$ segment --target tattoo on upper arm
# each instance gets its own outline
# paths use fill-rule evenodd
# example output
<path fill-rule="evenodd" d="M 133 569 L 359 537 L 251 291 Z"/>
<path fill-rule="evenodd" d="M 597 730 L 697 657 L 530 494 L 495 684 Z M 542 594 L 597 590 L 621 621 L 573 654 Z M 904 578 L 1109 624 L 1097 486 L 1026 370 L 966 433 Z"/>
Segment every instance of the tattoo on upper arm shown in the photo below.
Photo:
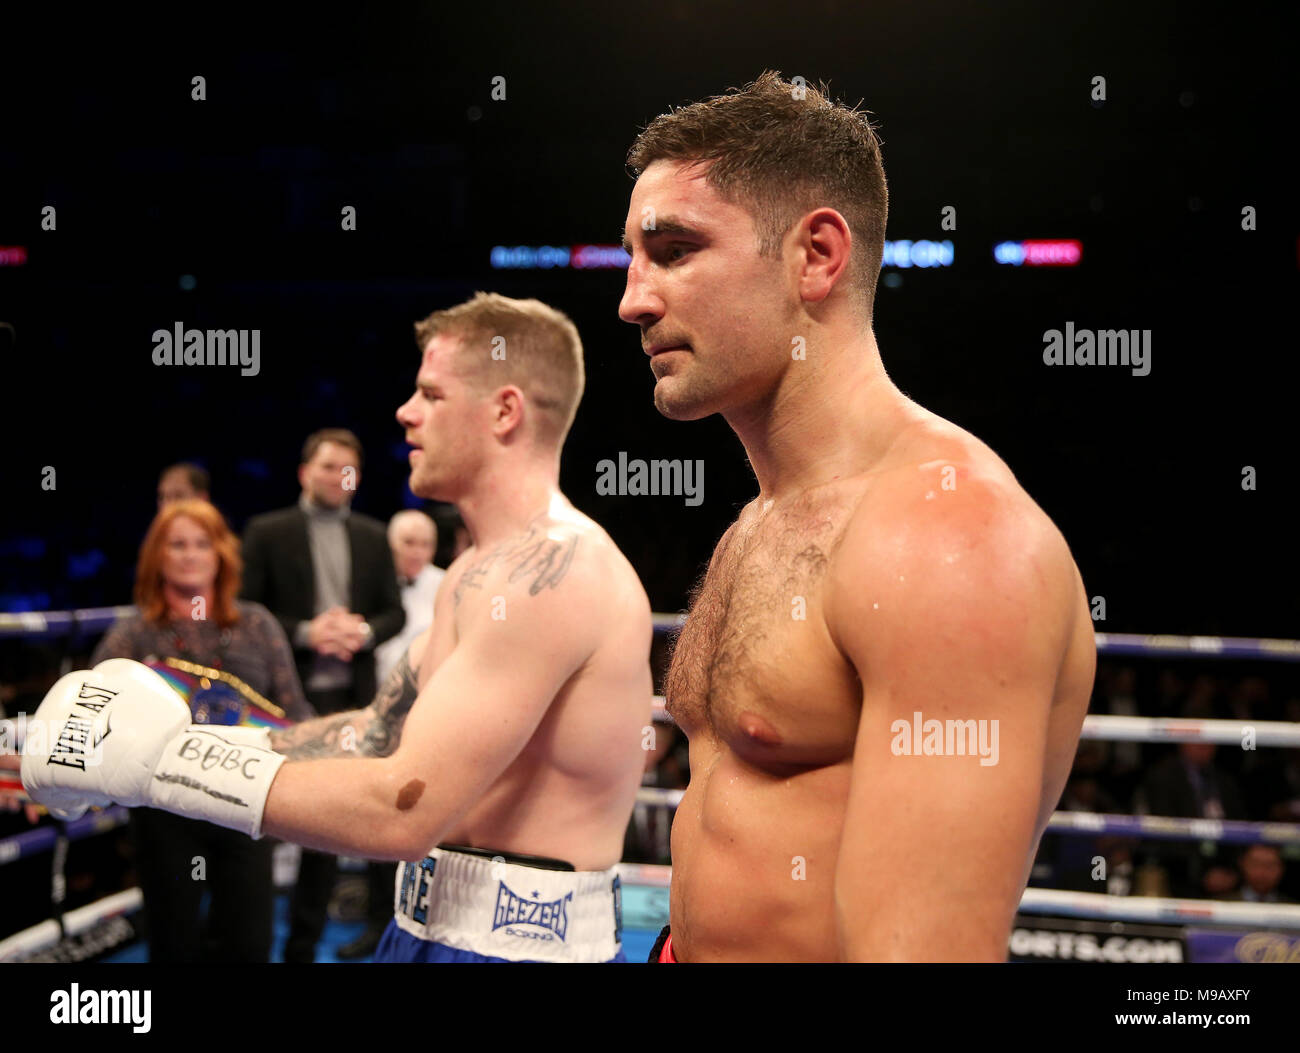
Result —
<path fill-rule="evenodd" d="M 454 605 L 459 605 L 467 589 L 481 589 L 483 580 L 492 570 L 501 565 L 509 568 L 508 583 L 527 581 L 529 595 L 536 595 L 544 589 L 557 587 L 571 566 L 579 541 L 579 535 L 574 532 L 563 538 L 551 538 L 542 526 L 533 523 L 522 537 L 506 542 L 461 573 L 453 592 Z"/>

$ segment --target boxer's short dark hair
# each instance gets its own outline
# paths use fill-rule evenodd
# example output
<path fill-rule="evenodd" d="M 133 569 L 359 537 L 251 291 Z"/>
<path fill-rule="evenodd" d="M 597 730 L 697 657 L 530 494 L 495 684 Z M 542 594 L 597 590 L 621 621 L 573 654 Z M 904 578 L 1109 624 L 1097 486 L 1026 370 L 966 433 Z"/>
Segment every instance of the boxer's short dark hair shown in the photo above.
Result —
<path fill-rule="evenodd" d="M 659 115 L 636 137 L 626 161 L 634 177 L 659 160 L 709 163 L 704 179 L 725 199 L 746 209 L 753 215 L 761 255 L 777 255 L 783 238 L 796 221 L 814 209 L 827 206 L 841 213 L 852 232 L 851 281 L 870 319 L 882 259 L 888 208 L 888 193 L 878 137 L 868 113 L 828 98 L 828 86 L 795 85 L 769 69 L 746 87 Z"/>

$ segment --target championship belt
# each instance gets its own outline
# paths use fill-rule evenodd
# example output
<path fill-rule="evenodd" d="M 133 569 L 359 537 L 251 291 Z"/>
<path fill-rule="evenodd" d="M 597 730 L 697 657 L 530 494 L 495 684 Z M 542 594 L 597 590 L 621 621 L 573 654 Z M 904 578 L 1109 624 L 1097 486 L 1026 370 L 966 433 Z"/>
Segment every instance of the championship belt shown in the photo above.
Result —
<path fill-rule="evenodd" d="M 281 729 L 293 724 L 284 711 L 254 690 L 238 677 L 228 672 L 204 666 L 179 658 L 169 657 L 160 659 L 152 658 L 143 663 L 161 676 L 189 706 L 195 724 Z"/>

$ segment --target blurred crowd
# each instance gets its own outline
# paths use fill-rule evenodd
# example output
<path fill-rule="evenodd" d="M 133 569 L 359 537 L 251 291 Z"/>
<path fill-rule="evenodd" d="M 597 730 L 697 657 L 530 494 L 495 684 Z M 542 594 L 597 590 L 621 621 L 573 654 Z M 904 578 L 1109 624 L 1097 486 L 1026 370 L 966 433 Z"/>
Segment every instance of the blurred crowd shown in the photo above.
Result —
<path fill-rule="evenodd" d="M 1194 819 L 1300 823 L 1300 748 L 1257 747 L 1247 738 L 1240 746 L 1205 743 L 1167 744 L 1082 740 L 1058 808 L 1063 811 L 1133 814 Z M 1088 837 L 1049 833 L 1044 838 L 1034 870 L 1033 884 L 1118 895 L 1153 895 L 1281 903 L 1300 902 L 1300 845 L 1229 845 L 1209 841 L 1159 840 L 1110 835 Z M 1300 724 L 1300 686 L 1292 665 L 1213 661 L 1119 661 L 1099 660 L 1091 713 L 1195 720 L 1282 721 Z"/>
<path fill-rule="evenodd" d="M 431 514 L 403 508 L 386 525 L 350 508 L 361 483 L 364 452 L 355 434 L 344 429 L 322 429 L 306 438 L 298 469 L 299 499 L 294 505 L 252 517 L 238 539 L 219 509 L 208 473 L 196 463 L 177 463 L 161 470 L 156 490 L 157 512 L 139 548 L 132 608 L 97 640 L 75 638 L 54 645 L 13 638 L 0 641 L 0 717 L 33 712 L 59 674 L 118 657 L 149 664 L 187 696 L 197 723 L 232 723 L 249 709 L 284 725 L 336 712 L 365 708 L 415 636 L 431 626 L 442 571 L 435 563 L 440 528 Z M 126 886 L 142 890 L 144 928 L 152 961 L 266 962 L 271 956 L 273 905 L 272 842 L 148 808 L 132 809 L 128 837 L 100 837 L 70 843 L 66 865 L 51 888 L 49 856 L 18 859 L 6 865 L 6 920 L 2 937 L 49 916 L 53 902 L 68 909 Z M 282 951 L 285 962 L 313 961 L 336 885 L 337 859 L 327 854 L 303 850 L 291 899 L 289 936 Z M 366 932 L 339 952 L 340 957 L 370 955 L 391 913 L 394 864 L 370 864 Z M 470 545 L 467 532 L 453 511 L 440 511 L 447 563 Z M 0 817 L 0 837 L 50 819 L 31 806 Z"/>

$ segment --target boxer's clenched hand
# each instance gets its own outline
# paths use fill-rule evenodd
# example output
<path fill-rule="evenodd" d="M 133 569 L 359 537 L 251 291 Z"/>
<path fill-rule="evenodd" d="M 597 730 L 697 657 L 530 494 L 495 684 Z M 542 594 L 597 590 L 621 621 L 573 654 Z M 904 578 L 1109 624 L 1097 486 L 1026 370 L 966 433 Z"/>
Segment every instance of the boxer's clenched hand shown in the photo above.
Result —
<path fill-rule="evenodd" d="M 45 749 L 37 752 L 29 741 L 21 763 L 22 782 L 29 796 L 62 818 L 75 818 L 91 806 L 116 802 L 130 807 L 149 806 L 212 822 L 259 837 L 264 801 L 283 757 L 270 751 L 267 731 L 260 729 L 191 725 L 189 709 L 164 680 L 146 666 L 124 659 L 113 659 L 91 670 L 71 673 L 57 681 L 33 718 L 49 730 Z"/>

